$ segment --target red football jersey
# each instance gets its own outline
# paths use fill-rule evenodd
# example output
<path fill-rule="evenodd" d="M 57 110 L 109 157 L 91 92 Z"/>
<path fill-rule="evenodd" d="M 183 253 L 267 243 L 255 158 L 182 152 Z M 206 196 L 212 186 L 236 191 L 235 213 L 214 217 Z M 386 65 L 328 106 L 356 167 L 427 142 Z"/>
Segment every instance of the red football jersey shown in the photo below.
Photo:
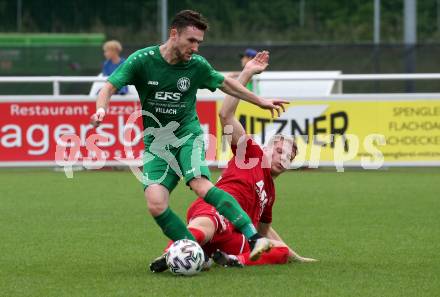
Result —
<path fill-rule="evenodd" d="M 215 186 L 222 189 L 232 195 L 238 202 L 251 219 L 253 224 L 257 226 L 258 222 L 267 223 L 272 223 L 272 209 L 275 198 L 275 189 L 273 179 L 270 172 L 270 168 L 263 160 L 263 151 L 261 147 L 251 139 L 247 140 L 246 150 L 244 150 L 244 145 L 239 145 L 238 150 L 236 145 L 231 146 L 234 156 L 228 163 L 228 167 L 223 172 Z M 265 164 L 268 168 L 263 168 Z"/>

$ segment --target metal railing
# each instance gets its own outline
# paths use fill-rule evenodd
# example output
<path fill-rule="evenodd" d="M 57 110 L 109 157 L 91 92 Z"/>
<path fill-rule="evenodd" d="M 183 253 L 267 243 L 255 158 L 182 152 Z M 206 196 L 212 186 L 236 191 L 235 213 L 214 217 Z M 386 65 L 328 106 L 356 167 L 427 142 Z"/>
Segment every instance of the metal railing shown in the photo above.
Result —
<path fill-rule="evenodd" d="M 340 74 L 332 76 L 319 76 L 315 75 L 311 76 L 296 77 L 268 78 L 261 78 L 258 76 L 254 77 L 255 81 L 333 81 L 337 82 L 348 81 L 392 81 L 415 80 L 440 80 L 440 73 L 419 73 L 417 74 Z M 10 77 L 0 77 L 0 83 L 52 83 L 52 90 L 53 96 L 60 96 L 60 83 L 81 83 L 106 82 L 106 77 L 88 76 L 12 76 Z"/>
<path fill-rule="evenodd" d="M 283 80 L 302 81 L 314 81 L 312 80 L 321 81 L 326 81 L 330 80 L 339 81 L 379 81 L 402 80 L 440 80 L 440 73 L 420 73 L 418 74 L 343 74 L 332 76 L 321 76 L 323 77 L 315 76 L 310 76 L 286 78 L 264 78 L 264 81 L 279 81 Z M 257 82 L 259 79 L 257 76 L 256 78 Z"/>
<path fill-rule="evenodd" d="M 57 96 L 61 95 L 60 92 L 60 83 L 66 82 L 75 83 L 100 82 L 106 82 L 106 77 L 88 76 L 22 76 L 14 77 L 0 77 L 0 83 L 29 83 L 27 82 L 36 83 L 52 83 L 52 90 L 53 96 Z"/>

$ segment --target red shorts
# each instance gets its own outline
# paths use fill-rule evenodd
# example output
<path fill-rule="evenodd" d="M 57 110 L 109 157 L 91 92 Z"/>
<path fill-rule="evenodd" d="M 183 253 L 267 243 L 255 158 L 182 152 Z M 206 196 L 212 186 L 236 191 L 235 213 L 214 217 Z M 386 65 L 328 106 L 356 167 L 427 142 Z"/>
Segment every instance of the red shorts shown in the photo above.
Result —
<path fill-rule="evenodd" d="M 187 221 L 188 223 L 193 219 L 197 217 L 208 217 L 214 223 L 216 230 L 212 239 L 202 247 L 206 255 L 210 255 L 218 249 L 228 254 L 236 255 L 250 251 L 249 245 L 244 235 L 234 228 L 234 227 L 228 220 L 218 213 L 216 209 L 199 197 L 198 199 L 193 202 L 187 212 Z"/>

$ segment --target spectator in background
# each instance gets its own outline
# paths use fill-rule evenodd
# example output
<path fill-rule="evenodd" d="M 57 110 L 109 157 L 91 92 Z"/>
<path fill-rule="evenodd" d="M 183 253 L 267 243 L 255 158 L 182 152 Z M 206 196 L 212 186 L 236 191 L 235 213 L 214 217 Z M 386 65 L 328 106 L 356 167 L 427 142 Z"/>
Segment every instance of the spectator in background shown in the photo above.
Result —
<path fill-rule="evenodd" d="M 241 60 L 241 64 L 242 68 L 244 68 L 248 62 L 252 60 L 257 54 L 256 50 L 251 48 L 247 48 L 244 52 L 239 55 L 239 56 Z M 255 94 L 259 94 L 259 90 L 258 85 L 254 86 L 254 82 L 255 81 L 251 80 L 246 84 L 246 88 L 251 91 L 257 93 Z M 236 79 L 237 78 L 239 73 L 232 73 L 232 77 Z"/>
<path fill-rule="evenodd" d="M 122 46 L 120 42 L 116 40 L 111 40 L 104 43 L 103 48 L 104 56 L 107 60 L 103 63 L 102 74 L 105 76 L 110 76 L 118 66 L 122 64 L 126 59 L 120 56 L 122 50 Z M 128 94 L 128 87 L 124 86 L 116 93 L 121 95 Z"/>
<path fill-rule="evenodd" d="M 251 60 L 257 55 L 257 51 L 253 49 L 249 48 L 245 50 L 244 53 L 240 54 L 239 56 L 241 59 L 241 65 L 243 69 L 247 63 Z"/>

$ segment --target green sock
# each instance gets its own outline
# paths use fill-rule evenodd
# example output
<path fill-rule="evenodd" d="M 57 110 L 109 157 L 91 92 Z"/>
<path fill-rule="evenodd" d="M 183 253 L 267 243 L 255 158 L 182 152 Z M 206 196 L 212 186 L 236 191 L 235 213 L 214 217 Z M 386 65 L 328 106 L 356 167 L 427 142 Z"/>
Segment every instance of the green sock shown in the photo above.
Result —
<path fill-rule="evenodd" d="M 214 186 L 209 190 L 204 198 L 206 202 L 216 207 L 219 213 L 225 217 L 238 229 L 243 233 L 246 238 L 250 238 L 257 233 L 257 232 L 248 215 L 244 211 L 236 200 L 230 195 L 226 192 Z"/>
<path fill-rule="evenodd" d="M 160 227 L 165 235 L 172 240 L 175 241 L 182 239 L 186 239 L 195 240 L 193 236 L 189 231 L 186 226 L 180 218 L 168 207 L 163 213 L 158 216 L 154 217 L 155 221 Z"/>

